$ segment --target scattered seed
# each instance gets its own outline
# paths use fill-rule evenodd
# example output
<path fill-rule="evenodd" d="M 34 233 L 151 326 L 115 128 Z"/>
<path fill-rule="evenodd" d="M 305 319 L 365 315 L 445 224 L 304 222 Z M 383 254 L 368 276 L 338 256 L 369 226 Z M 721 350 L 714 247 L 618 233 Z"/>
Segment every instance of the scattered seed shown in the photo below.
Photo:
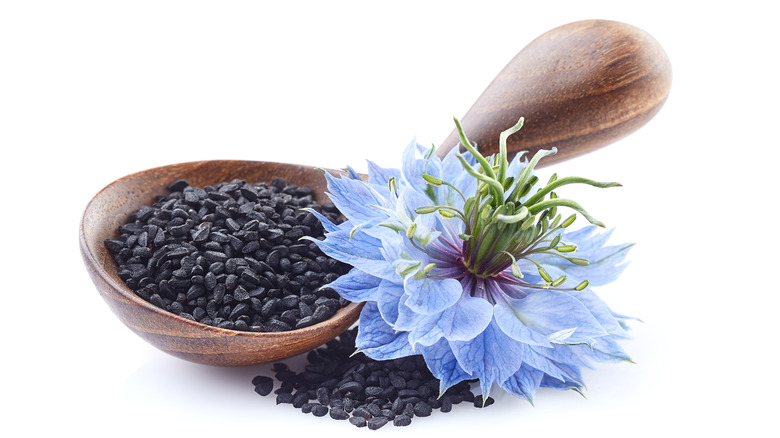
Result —
<path fill-rule="evenodd" d="M 257 376 L 252 380 L 252 384 L 255 385 L 255 390 L 259 395 L 264 396 L 270 394 L 273 388 L 273 381 L 270 377 L 262 376 Z"/>
<path fill-rule="evenodd" d="M 377 430 L 392 421 L 394 426 L 407 426 L 411 424 L 413 417 L 428 417 L 437 409 L 449 413 L 453 405 L 468 400 L 479 400 L 481 408 L 481 396 L 476 398 L 470 389 L 471 382 L 461 382 L 451 387 L 439 398 L 439 382 L 430 372 L 421 356 L 416 356 L 384 361 L 373 360 L 361 353 L 355 354 L 355 338 L 358 328 L 352 328 L 318 349 L 310 351 L 306 357 L 308 363 L 299 374 L 280 362 L 271 367 L 281 384 L 277 397 L 284 391 L 289 394 L 296 392 L 287 402 L 307 413 L 323 416 L 329 413 L 331 418 L 339 420 L 348 419 L 352 425 Z M 494 401 L 489 397 L 487 405 Z"/>

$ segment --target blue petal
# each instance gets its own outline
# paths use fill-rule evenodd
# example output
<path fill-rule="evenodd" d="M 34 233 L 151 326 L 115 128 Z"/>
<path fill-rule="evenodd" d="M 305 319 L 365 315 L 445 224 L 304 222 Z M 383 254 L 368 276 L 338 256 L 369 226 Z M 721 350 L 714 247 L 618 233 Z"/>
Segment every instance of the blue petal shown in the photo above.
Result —
<path fill-rule="evenodd" d="M 408 300 L 408 295 L 404 294 L 400 299 L 397 306 L 398 313 L 398 317 L 394 324 L 394 329 L 408 332 L 419 326 L 426 317 L 425 315 L 415 312 L 406 305 L 406 301 Z"/>
<path fill-rule="evenodd" d="M 304 209 L 312 214 L 322 223 L 323 227 L 326 232 L 331 232 L 339 230 L 339 227 L 331 222 L 329 219 L 317 211 L 310 208 Z"/>
<path fill-rule="evenodd" d="M 545 375 L 541 382 L 540 387 L 556 389 L 561 390 L 575 390 L 579 391 L 582 387 L 582 385 L 570 380 L 563 380 L 563 381 L 553 378 L 549 375 Z"/>
<path fill-rule="evenodd" d="M 384 218 L 384 214 L 373 206 L 392 208 L 392 206 L 383 195 L 378 192 L 376 188 L 361 180 L 357 180 L 345 178 L 337 178 L 326 172 L 325 176 L 327 180 L 328 194 L 331 200 L 342 214 L 351 220 L 360 223 L 369 221 L 376 218 Z"/>
<path fill-rule="evenodd" d="M 368 168 L 369 183 L 385 187 L 387 188 L 390 178 L 394 178 L 397 184 L 401 184 L 401 173 L 398 169 L 388 168 L 382 168 L 375 163 L 367 159 Z"/>
<path fill-rule="evenodd" d="M 538 389 L 545 374 L 543 372 L 524 363 L 521 367 L 519 371 L 500 384 L 503 389 L 516 396 L 532 401 L 535 394 Z"/>
<path fill-rule="evenodd" d="M 360 316 L 358 334 L 356 340 L 356 347 L 368 356 L 376 360 L 390 360 L 415 354 L 408 341 L 406 332 L 397 332 L 383 320 L 375 303 L 371 302 L 367 302 L 364 306 Z"/>
<path fill-rule="evenodd" d="M 428 159 L 418 158 L 417 153 L 427 150 L 413 140 L 404 151 L 403 156 L 403 165 L 402 172 L 407 184 L 422 193 L 426 193 L 429 186 L 422 177 L 425 173 L 435 177 L 439 177 L 441 173 L 441 162 L 435 155 Z"/>
<path fill-rule="evenodd" d="M 494 310 L 495 319 L 497 324 L 503 332 L 512 338 L 520 342 L 527 344 L 550 348 L 552 346 L 545 335 L 533 330 L 522 322 L 509 304 L 502 301 L 496 303 Z"/>
<path fill-rule="evenodd" d="M 437 343 L 431 346 L 421 347 L 420 349 L 427 365 L 435 377 L 440 380 L 440 394 L 442 394 L 450 387 L 464 380 L 470 380 L 474 378 L 473 376 L 463 370 L 456 359 L 448 342 L 441 338 Z"/>
<path fill-rule="evenodd" d="M 351 166 L 347 165 L 346 168 L 349 178 L 356 180 L 362 180 L 361 176 L 354 170 Z"/>
<path fill-rule="evenodd" d="M 563 365 L 563 362 L 556 361 L 548 357 L 548 355 L 570 355 L 572 348 L 569 346 L 556 346 L 552 349 L 533 347 L 525 347 L 524 363 L 544 373 L 549 376 L 562 382 L 571 381 L 579 375 L 578 370 L 572 375 L 572 367 Z M 575 365 L 587 365 L 583 362 L 575 359 Z M 571 356 L 566 359 L 572 360 Z"/>
<path fill-rule="evenodd" d="M 377 290 L 379 285 L 382 280 L 357 269 L 353 268 L 349 273 L 341 276 L 334 281 L 322 287 L 333 288 L 340 296 L 352 302 L 377 301 Z"/>
<path fill-rule="evenodd" d="M 390 325 L 395 326 L 399 316 L 399 301 L 405 292 L 402 284 L 387 280 L 382 280 L 379 286 L 376 300 L 379 311 L 383 319 Z M 399 328 L 395 327 L 393 328 L 396 330 Z"/>
<path fill-rule="evenodd" d="M 503 382 L 518 371 L 522 365 L 524 352 L 523 345 L 510 338 L 499 329 L 495 322 L 491 322 L 483 332 L 471 341 L 454 341 L 449 343 L 453 352 L 463 370 L 479 378 L 484 398 L 489 395 L 490 388 L 493 382 Z"/>
<path fill-rule="evenodd" d="M 589 287 L 581 291 L 564 291 L 575 298 L 586 306 L 592 315 L 597 319 L 599 323 L 609 334 L 613 335 L 626 336 L 625 331 L 613 312 L 609 308 Z"/>
<path fill-rule="evenodd" d="M 632 362 L 630 357 L 620 346 L 615 338 L 611 336 L 607 336 L 599 339 L 590 352 L 593 354 L 594 358 L 602 362 L 621 362 L 625 361 Z"/>
<path fill-rule="evenodd" d="M 351 265 L 370 275 L 385 279 L 393 279 L 397 277 L 392 265 L 385 260 L 382 253 L 382 242 L 361 232 L 357 232 L 352 237 L 350 230 L 345 228 L 327 234 L 326 239 L 322 241 L 305 236 L 304 239 L 314 242 L 325 254 L 338 260 Z"/>
<path fill-rule="evenodd" d="M 520 300 L 508 299 L 508 303 L 519 320 L 526 326 L 538 333 L 544 334 L 549 342 L 563 344 L 593 344 L 597 338 L 608 334 L 582 303 L 568 294 L 551 290 L 535 291 Z"/>
<path fill-rule="evenodd" d="M 493 318 L 493 306 L 487 301 L 481 298 L 472 297 L 464 293 L 457 302 L 439 314 L 428 315 L 419 325 L 410 331 L 409 342 L 414 346 L 418 344 L 429 346 L 435 343 L 442 337 L 450 341 L 467 341 L 474 338 L 486 328 Z"/>
<path fill-rule="evenodd" d="M 415 312 L 428 315 L 438 313 L 451 306 L 457 302 L 463 290 L 460 282 L 454 279 L 433 279 L 425 277 L 420 279 L 409 277 L 405 280 L 404 286 L 409 298 L 406 302 L 406 305 Z"/>
<path fill-rule="evenodd" d="M 441 166 L 441 174 L 440 179 L 452 185 L 466 197 L 472 196 L 476 191 L 478 184 L 478 180 L 467 173 L 464 169 L 460 161 L 457 157 L 458 152 L 458 148 L 454 148 L 443 158 Z M 447 205 L 459 209 L 463 207 L 464 201 L 459 193 L 446 185 L 443 185 L 435 189 L 437 205 Z M 469 152 L 463 156 L 473 167 L 477 161 Z"/>
<path fill-rule="evenodd" d="M 574 265 L 562 258 L 550 256 L 544 257 L 539 257 L 538 261 L 547 265 L 555 265 L 565 272 L 570 276 L 588 280 L 593 287 L 607 284 L 617 279 L 627 265 L 623 262 L 633 244 L 605 246 L 613 231 L 599 232 L 599 227 L 589 225 L 572 232 L 563 233 L 562 240 L 577 245 L 577 251 L 573 255 L 579 257 L 587 258 L 591 263 L 586 266 Z"/>

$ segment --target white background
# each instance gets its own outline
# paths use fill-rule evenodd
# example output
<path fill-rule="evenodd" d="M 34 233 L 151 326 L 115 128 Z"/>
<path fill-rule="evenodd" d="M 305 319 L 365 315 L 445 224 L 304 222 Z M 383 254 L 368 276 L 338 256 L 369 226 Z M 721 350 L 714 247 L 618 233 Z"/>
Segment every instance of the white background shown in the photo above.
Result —
<path fill-rule="evenodd" d="M 312 416 L 254 394 L 250 379 L 268 368 L 217 369 L 188 363 L 157 351 L 123 326 L 100 298 L 87 275 L 78 252 L 77 231 L 81 212 L 91 197 L 114 179 L 150 167 L 202 159 L 240 159 L 290 162 L 337 168 L 349 163 L 364 170 L 364 157 L 390 167 L 399 165 L 402 147 L 415 135 L 423 144 L 440 143 L 452 128 L 451 117 L 463 115 L 495 75 L 526 44 L 545 31 L 572 21 L 596 17 L 627 22 L 650 32 L 668 52 L 674 71 L 673 91 L 661 112 L 642 129 L 605 149 L 555 167 L 556 172 L 623 182 L 623 189 L 585 190 L 579 197 L 591 212 L 615 229 L 615 242 L 636 241 L 622 279 L 598 292 L 617 311 L 642 318 L 625 347 L 638 364 L 604 365 L 586 373 L 587 400 L 572 392 L 540 390 L 534 406 L 495 391 L 496 404 L 482 411 L 462 404 L 451 413 L 417 419 L 406 429 L 387 426 L 374 434 L 416 436 L 457 431 L 484 436 L 511 431 L 512 436 L 646 436 L 721 433 L 776 437 L 778 300 L 776 217 L 778 144 L 778 39 L 774 15 L 755 2 L 584 2 L 394 2 L 386 7 L 367 2 L 291 2 L 267 7 L 259 2 L 81 1 L 5 1 L 0 4 L 0 132 L 2 193 L 2 376 L 0 421 L 12 437 L 63 433 L 159 436 L 267 436 L 271 433 L 369 434 L 346 423 Z"/>

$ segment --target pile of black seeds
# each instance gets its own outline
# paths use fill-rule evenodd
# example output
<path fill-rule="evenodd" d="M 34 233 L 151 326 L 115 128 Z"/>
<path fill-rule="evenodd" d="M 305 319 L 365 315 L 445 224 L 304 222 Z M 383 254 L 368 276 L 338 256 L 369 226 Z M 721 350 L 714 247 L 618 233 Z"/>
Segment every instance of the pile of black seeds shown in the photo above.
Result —
<path fill-rule="evenodd" d="M 268 185 L 264 183 L 250 184 L 239 180 L 198 188 L 181 179 L 169 185 L 170 195 L 157 198 L 155 205 L 142 207 L 119 230 L 119 240 L 108 239 L 104 242 L 118 264 L 118 274 L 131 290 L 150 303 L 183 317 L 221 328 L 260 332 L 277 332 L 301 328 L 326 320 L 348 303 L 330 288 L 319 289 L 348 271 L 350 267 L 324 255 L 314 243 L 300 238 L 307 235 L 322 240 L 324 231 L 318 219 L 302 208 L 310 208 L 319 212 L 338 223 L 339 213 L 331 202 L 320 206 L 313 200 L 311 188 L 289 185 L 280 178 Z"/>
<path fill-rule="evenodd" d="M 411 356 L 395 360 L 377 361 L 369 358 L 361 353 L 354 355 L 357 328 L 353 328 L 321 347 L 308 353 L 306 369 L 298 374 L 283 363 L 275 363 L 272 368 L 281 386 L 275 391 L 277 404 L 288 403 L 306 413 L 321 417 L 327 415 L 336 420 L 347 420 L 355 426 L 376 430 L 391 422 L 396 426 L 408 426 L 414 417 L 428 417 L 437 409 L 443 412 L 450 412 L 453 405 L 463 402 L 473 402 L 475 407 L 483 407 L 482 395 L 475 396 L 470 389 L 470 381 L 456 384 L 439 397 L 439 381 L 430 372 L 421 356 Z M 270 394 L 274 385 L 273 379 L 266 376 L 256 376 L 252 382 L 257 393 L 264 396 Z M 492 405 L 493 399 L 489 396 L 483 406 Z"/>

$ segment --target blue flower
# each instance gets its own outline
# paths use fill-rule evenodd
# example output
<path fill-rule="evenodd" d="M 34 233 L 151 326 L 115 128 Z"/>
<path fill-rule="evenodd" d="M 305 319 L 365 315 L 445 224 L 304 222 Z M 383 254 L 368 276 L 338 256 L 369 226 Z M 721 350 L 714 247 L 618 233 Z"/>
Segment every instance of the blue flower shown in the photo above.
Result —
<path fill-rule="evenodd" d="M 531 401 L 539 387 L 581 390 L 584 384 L 580 370 L 596 362 L 631 361 L 617 342 L 626 336 L 626 317 L 613 313 L 590 288 L 616 280 L 630 245 L 608 246 L 609 233 L 597 231 L 603 226 L 574 201 L 558 197 L 554 190 L 569 184 L 579 183 L 608 188 L 617 185 L 573 177 L 559 179 L 554 175 L 546 185 L 539 184 L 533 170 L 537 162 L 554 151 L 540 151 L 528 162 L 518 154 L 511 162 L 506 159 L 506 138 L 520 128 L 522 121 L 501 135 L 500 154 L 485 158 L 470 144 L 457 123 L 467 153 L 459 154 L 456 148 L 442 159 L 413 141 L 404 151 L 402 170 L 383 168 L 369 161 L 367 182 L 350 169 L 342 178 L 326 173 L 329 196 L 347 220 L 337 226 L 315 212 L 327 231 L 325 240 L 315 241 L 326 254 L 355 267 L 350 272 L 328 285 L 349 301 L 364 302 L 356 343 L 359 350 L 378 361 L 421 353 L 433 374 L 441 381 L 441 392 L 460 381 L 478 379 L 485 399 L 494 384 L 513 394 Z M 573 232 L 569 230 L 577 212 L 591 223 Z M 568 207 L 576 212 L 565 219 L 556 210 Z"/>

